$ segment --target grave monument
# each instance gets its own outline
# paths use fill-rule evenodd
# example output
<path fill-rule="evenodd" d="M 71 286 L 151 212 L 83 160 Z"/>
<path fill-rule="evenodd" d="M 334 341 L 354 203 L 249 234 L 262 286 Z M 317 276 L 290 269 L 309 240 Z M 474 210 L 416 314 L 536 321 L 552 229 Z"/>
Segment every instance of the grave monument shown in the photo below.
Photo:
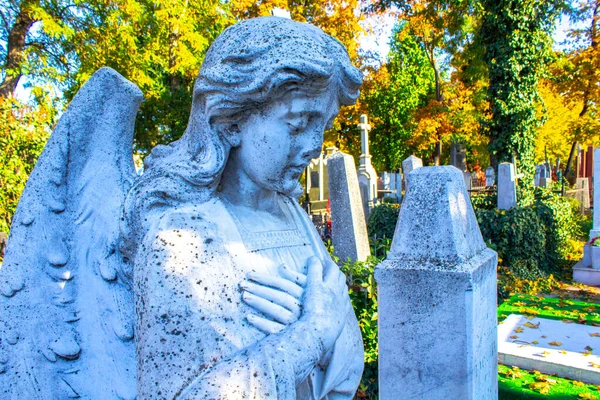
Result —
<path fill-rule="evenodd" d="M 497 357 L 496 280 L 497 254 L 485 246 L 460 170 L 450 166 L 440 167 L 424 167 L 407 174 L 408 188 L 403 201 L 390 252 L 384 262 L 375 267 L 375 277 L 378 283 L 379 365 L 379 398 L 383 400 L 409 399 L 422 400 L 455 399 L 497 399 Z"/>
<path fill-rule="evenodd" d="M 360 123 L 357 125 L 361 132 L 361 153 L 358 171 L 358 177 L 363 199 L 365 217 L 368 217 L 372 208 L 374 207 L 377 196 L 377 184 L 378 178 L 375 170 L 371 163 L 371 156 L 369 152 L 369 132 L 371 127 L 368 123 L 367 115 L 360 115 Z"/>
<path fill-rule="evenodd" d="M 173 399 L 292 399 L 353 398 L 363 370 L 363 349 L 360 331 L 349 300 L 345 277 L 334 264 L 309 219 L 294 198 L 302 192 L 297 181 L 311 159 L 321 152 L 323 131 L 331 125 L 341 106 L 355 103 L 362 79 L 343 46 L 314 26 L 273 16 L 243 21 L 225 30 L 211 45 L 195 84 L 189 124 L 182 138 L 167 146 L 158 146 L 145 161 L 145 173 L 136 177 L 132 159 L 132 145 L 135 116 L 142 99 L 141 91 L 110 68 L 101 69 L 81 88 L 60 120 L 29 179 L 15 215 L 4 263 L 0 270 L 0 399 Z"/>

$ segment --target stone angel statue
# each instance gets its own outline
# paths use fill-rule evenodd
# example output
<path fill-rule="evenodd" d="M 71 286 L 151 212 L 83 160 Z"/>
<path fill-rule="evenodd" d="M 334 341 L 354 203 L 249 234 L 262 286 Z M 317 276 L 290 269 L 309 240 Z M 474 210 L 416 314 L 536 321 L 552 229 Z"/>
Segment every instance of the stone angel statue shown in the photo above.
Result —
<path fill-rule="evenodd" d="M 132 139 L 135 117 L 143 93 L 110 68 L 101 69 L 82 87 L 57 125 L 28 182 L 14 218 L 5 260 L 0 270 L 0 399 L 352 399 L 363 370 L 363 347 L 357 321 L 350 304 L 345 278 L 328 254 L 309 219 L 294 198 L 302 170 L 321 150 L 324 132 L 331 125 L 341 106 L 355 103 L 362 79 L 343 46 L 314 26 L 272 16 L 239 22 L 222 33 L 209 49 L 195 84 L 189 124 L 182 138 L 166 146 L 157 146 L 146 159 L 143 175 L 137 176 L 132 161 Z"/>

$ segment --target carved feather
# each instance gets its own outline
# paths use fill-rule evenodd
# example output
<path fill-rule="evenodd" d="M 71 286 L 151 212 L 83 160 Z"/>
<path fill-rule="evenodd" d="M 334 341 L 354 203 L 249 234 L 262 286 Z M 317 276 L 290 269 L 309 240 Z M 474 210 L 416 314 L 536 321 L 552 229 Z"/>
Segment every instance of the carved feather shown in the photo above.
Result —
<path fill-rule="evenodd" d="M 135 351 L 133 341 L 133 298 L 129 280 L 123 272 L 131 269 L 116 250 L 119 237 L 119 224 L 125 196 L 135 177 L 132 156 L 132 144 L 135 115 L 142 99 L 140 90 L 111 69 L 103 68 L 94 74 L 75 97 L 57 125 L 28 181 L 15 214 L 4 263 L 0 269 L 0 399 L 135 398 Z"/>

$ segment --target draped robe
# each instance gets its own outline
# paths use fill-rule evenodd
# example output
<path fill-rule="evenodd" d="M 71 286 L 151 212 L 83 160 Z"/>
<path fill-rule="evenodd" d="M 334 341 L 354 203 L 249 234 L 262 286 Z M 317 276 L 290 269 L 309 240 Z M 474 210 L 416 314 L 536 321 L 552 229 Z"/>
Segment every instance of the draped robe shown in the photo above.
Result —
<path fill-rule="evenodd" d="M 306 273 L 307 258 L 315 256 L 322 260 L 329 256 L 308 216 L 295 201 L 278 194 L 278 202 L 290 225 L 281 230 L 263 230 L 259 220 L 251 227 L 243 226 L 227 202 L 216 197 L 202 204 L 185 204 L 174 208 L 154 219 L 136 255 L 134 277 L 136 316 L 138 399 L 351 399 L 359 383 L 363 367 L 363 346 L 358 324 L 351 307 L 343 330 L 332 349 L 323 357 L 318 350 L 318 338 L 313 336 L 310 328 L 297 321 L 276 334 L 267 335 L 248 323 L 247 314 L 260 314 L 242 301 L 239 285 L 250 271 L 278 275 L 280 263 L 300 273 Z"/>

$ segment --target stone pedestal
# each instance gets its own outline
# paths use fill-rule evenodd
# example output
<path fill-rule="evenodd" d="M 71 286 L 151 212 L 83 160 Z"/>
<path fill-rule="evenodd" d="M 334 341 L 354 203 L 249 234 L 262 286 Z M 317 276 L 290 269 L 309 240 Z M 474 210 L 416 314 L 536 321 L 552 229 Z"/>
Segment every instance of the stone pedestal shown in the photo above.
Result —
<path fill-rule="evenodd" d="M 327 160 L 329 175 L 329 187 L 332 221 L 332 239 L 335 255 L 345 262 L 348 258 L 354 261 L 364 261 L 370 254 L 370 250 L 364 211 L 353 157 L 340 151 L 330 156 Z"/>
<path fill-rule="evenodd" d="M 511 163 L 503 162 L 498 167 L 498 182 L 497 205 L 499 209 L 507 210 L 517 205 L 516 190 L 516 181 L 514 165 Z"/>
<path fill-rule="evenodd" d="M 460 171 L 452 167 L 425 167 L 408 174 L 408 189 L 403 202 L 390 253 L 387 259 L 376 267 L 375 276 L 378 283 L 379 325 L 379 387 L 381 400 L 497 399 L 497 384 L 496 253 L 485 246 Z"/>

